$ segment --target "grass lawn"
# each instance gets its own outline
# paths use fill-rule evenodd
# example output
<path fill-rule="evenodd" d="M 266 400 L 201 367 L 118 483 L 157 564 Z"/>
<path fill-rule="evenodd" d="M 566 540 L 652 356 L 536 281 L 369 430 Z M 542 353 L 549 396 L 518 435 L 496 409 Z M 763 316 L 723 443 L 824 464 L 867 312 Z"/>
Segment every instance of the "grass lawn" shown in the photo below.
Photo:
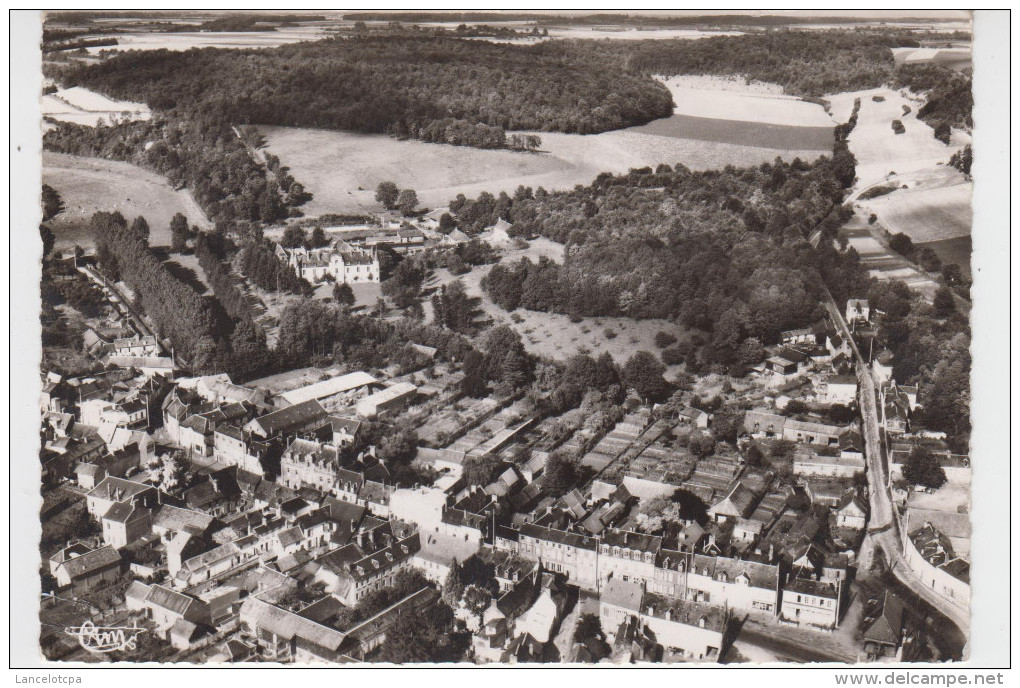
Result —
<path fill-rule="evenodd" d="M 54 188 L 61 196 L 65 209 L 49 223 L 56 237 L 55 248 L 69 247 L 77 244 L 88 247 L 93 241 L 88 224 L 93 213 L 99 211 L 120 211 L 130 223 L 136 216 L 144 216 L 150 227 L 150 245 L 163 246 L 170 244 L 169 222 L 175 213 L 182 212 L 190 223 L 205 229 L 212 227 L 187 190 L 175 191 L 163 177 L 129 163 L 55 153 L 44 150 L 42 157 L 42 182 Z"/>

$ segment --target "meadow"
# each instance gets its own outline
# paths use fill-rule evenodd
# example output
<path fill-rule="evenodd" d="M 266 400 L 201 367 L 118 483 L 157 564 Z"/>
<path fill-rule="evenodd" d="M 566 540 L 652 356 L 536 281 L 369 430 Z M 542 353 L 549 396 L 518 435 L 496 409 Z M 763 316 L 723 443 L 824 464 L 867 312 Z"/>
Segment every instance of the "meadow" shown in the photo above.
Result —
<path fill-rule="evenodd" d="M 970 141 L 970 137 L 965 131 L 953 130 L 949 146 L 935 139 L 933 129 L 926 123 L 916 118 L 916 113 L 924 102 L 923 98 L 887 88 L 836 94 L 826 98 L 830 103 L 832 117 L 837 122 L 847 122 L 855 99 L 859 98 L 861 103 L 857 125 L 848 137 L 848 144 L 857 161 L 858 190 L 882 181 L 891 174 L 918 173 L 935 168 L 938 164 L 947 162 L 950 156 Z M 895 134 L 890 123 L 894 120 L 901 120 L 906 130 L 901 134 Z M 903 106 L 910 107 L 910 112 L 904 115 Z M 874 97 L 883 99 L 875 102 Z"/>
<path fill-rule="evenodd" d="M 717 141 L 727 130 L 731 136 L 747 140 L 746 128 L 732 123 L 705 126 L 687 133 L 709 139 L 681 138 L 684 132 L 677 127 L 665 134 L 643 133 L 640 127 L 588 136 L 571 134 L 541 132 L 542 147 L 534 154 L 397 140 L 386 136 L 335 131 L 277 127 L 260 127 L 267 140 L 268 150 L 279 158 L 314 197 L 301 210 L 310 217 L 330 212 L 375 212 L 382 208 L 374 199 L 376 185 L 382 181 L 392 181 L 402 188 L 413 188 L 424 207 L 443 207 L 459 193 L 475 198 L 481 191 L 513 193 L 519 185 L 566 191 L 578 184 L 588 184 L 601 172 L 624 173 L 632 168 L 681 163 L 694 170 L 757 165 L 777 158 L 813 160 L 825 152 L 799 141 L 800 148 L 777 148 Z M 660 126 L 669 128 L 670 117 Z"/>
<path fill-rule="evenodd" d="M 269 149 L 314 196 L 301 210 L 310 217 L 330 212 L 373 212 L 381 209 L 373 196 L 380 181 L 392 181 L 402 188 L 414 188 L 423 207 L 441 207 L 459 194 L 474 198 L 483 191 L 512 193 L 520 185 L 549 190 L 568 190 L 579 184 L 589 184 L 600 172 L 624 173 L 633 168 L 680 163 L 695 171 L 727 166 L 754 166 L 777 158 L 812 160 L 831 151 L 833 123 L 820 105 L 785 95 L 777 85 L 750 83 L 738 78 L 706 77 L 662 78 L 676 104 L 674 115 L 644 125 L 592 135 L 538 132 L 543 144 L 536 153 L 477 149 L 341 131 L 262 126 Z"/>
<path fill-rule="evenodd" d="M 144 216 L 150 225 L 150 242 L 152 246 L 170 245 L 169 222 L 175 213 L 182 212 L 190 223 L 207 230 L 210 226 L 201 210 L 186 190 L 174 190 L 162 176 L 128 163 L 76 156 L 44 151 L 42 157 L 42 182 L 56 189 L 63 199 L 65 210 L 54 218 L 49 224 L 55 235 L 57 248 L 92 245 L 92 238 L 89 228 L 89 218 L 97 211 L 119 211 L 130 221 L 137 216 Z"/>
<path fill-rule="evenodd" d="M 902 189 L 891 194 L 868 201 L 864 205 L 877 215 L 884 226 L 893 234 L 901 232 L 907 235 L 916 243 L 921 243 L 948 240 L 970 235 L 972 222 L 971 198 L 972 184 L 962 181 L 955 184 L 928 188 Z"/>
<path fill-rule="evenodd" d="M 101 123 L 108 124 L 114 121 L 141 119 L 145 120 L 151 117 L 151 110 L 145 104 L 114 100 L 100 94 L 78 86 L 42 96 L 40 102 L 42 115 L 53 119 L 82 125 L 95 126 Z"/>

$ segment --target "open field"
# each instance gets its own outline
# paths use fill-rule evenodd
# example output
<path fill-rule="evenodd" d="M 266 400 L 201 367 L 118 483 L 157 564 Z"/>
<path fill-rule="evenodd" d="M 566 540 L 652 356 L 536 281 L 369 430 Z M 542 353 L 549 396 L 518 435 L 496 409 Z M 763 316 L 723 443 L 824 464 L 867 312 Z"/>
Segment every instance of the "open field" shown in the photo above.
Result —
<path fill-rule="evenodd" d="M 148 119 L 152 116 L 147 105 L 125 101 L 116 101 L 100 94 L 78 86 L 42 96 L 40 103 L 42 115 L 54 119 L 84 125 L 95 126 L 101 122 L 109 124 L 113 121 Z"/>
<path fill-rule="evenodd" d="M 932 128 L 915 116 L 924 101 L 920 98 L 906 97 L 903 93 L 886 88 L 838 94 L 825 97 L 830 101 L 832 117 L 837 122 L 847 122 L 855 99 L 859 97 L 861 102 L 857 125 L 849 136 L 848 144 L 857 161 L 858 190 L 880 182 L 892 173 L 900 174 L 917 172 L 947 162 L 950 156 L 971 140 L 966 132 L 954 130 L 948 146 L 934 138 Z M 894 134 L 891 124 L 896 118 L 904 124 L 905 133 Z M 902 105 L 912 108 L 909 114 L 903 115 Z M 874 96 L 884 98 L 881 102 L 873 101 Z"/>
<path fill-rule="evenodd" d="M 916 243 L 947 240 L 970 235 L 972 222 L 971 203 L 972 183 L 961 181 L 955 184 L 930 188 L 904 189 L 861 203 L 877 215 L 882 224 L 893 234 L 901 232 L 907 235 Z"/>
<path fill-rule="evenodd" d="M 140 215 L 145 217 L 151 228 L 150 244 L 154 246 L 170 245 L 169 221 L 176 212 L 182 212 L 191 223 L 206 229 L 210 226 L 203 213 L 186 190 L 174 190 L 162 176 L 127 163 L 43 151 L 42 182 L 56 189 L 63 199 L 65 209 L 49 223 L 56 236 L 56 248 L 68 247 L 77 244 L 85 246 L 93 242 L 87 226 L 90 218 L 95 211 L 119 211 L 130 221 Z"/>
<path fill-rule="evenodd" d="M 957 48 L 892 48 L 896 65 L 909 64 L 937 63 L 959 71 L 972 67 L 972 57 L 970 48 Z"/>
<path fill-rule="evenodd" d="M 822 106 L 784 94 L 781 86 L 759 82 L 748 83 L 743 79 L 736 77 L 697 76 L 659 78 L 673 96 L 676 114 L 689 116 L 787 126 L 791 128 L 812 127 L 827 128 L 829 132 L 828 149 L 832 147 L 831 132 L 833 124 Z"/>
<path fill-rule="evenodd" d="M 196 48 L 214 47 L 219 48 L 271 48 L 303 41 L 316 40 L 326 36 L 318 26 L 303 26 L 286 28 L 274 31 L 232 32 L 190 32 L 170 33 L 144 32 L 132 34 L 115 34 L 119 45 L 90 47 L 86 49 L 91 55 L 103 51 L 153 50 L 162 49 L 181 51 Z"/>
<path fill-rule="evenodd" d="M 900 280 L 913 290 L 917 291 L 931 302 L 939 285 L 911 264 L 901 256 L 892 251 L 874 236 L 859 212 L 840 230 L 842 235 L 847 237 L 849 246 L 853 247 L 860 255 L 861 263 L 868 271 L 869 276 L 882 280 Z"/>
<path fill-rule="evenodd" d="M 714 142 L 772 149 L 805 149 L 815 151 L 816 155 L 830 153 L 833 145 L 833 129 L 832 125 L 818 127 L 796 126 L 676 114 L 671 117 L 654 121 L 630 130 L 637 133 L 709 142 Z"/>
<path fill-rule="evenodd" d="M 542 186 L 551 191 L 571 189 L 577 184 L 588 184 L 601 172 L 624 173 L 632 168 L 681 163 L 696 171 L 729 165 L 748 166 L 772 161 L 776 158 L 814 160 L 822 151 L 808 149 L 790 150 L 696 140 L 646 133 L 633 129 L 586 135 L 541 132 L 542 152 L 524 153 L 397 140 L 386 136 L 335 131 L 276 127 L 260 127 L 271 151 L 314 196 L 302 209 L 310 217 L 330 212 L 375 212 L 382 208 L 374 199 L 376 185 L 382 181 L 392 181 L 402 188 L 414 188 L 423 207 L 440 207 L 460 193 L 472 198 L 483 191 L 512 193 L 519 185 Z"/>
<path fill-rule="evenodd" d="M 440 207 L 460 193 L 472 198 L 483 191 L 512 193 L 520 184 L 560 191 L 589 183 L 601 172 L 624 173 L 633 168 L 681 163 L 694 170 L 757 165 L 777 158 L 811 160 L 831 151 L 833 123 L 821 106 L 784 95 L 774 84 L 745 83 L 740 79 L 713 77 L 677 77 L 663 80 L 676 102 L 675 115 L 640 126 L 593 135 L 537 132 L 543 141 L 538 153 L 476 149 L 349 132 L 262 126 L 270 151 L 279 157 L 314 196 L 302 209 L 309 217 L 330 212 L 369 212 L 379 210 L 373 192 L 380 181 L 392 181 L 402 188 L 414 188 L 423 206 Z"/>

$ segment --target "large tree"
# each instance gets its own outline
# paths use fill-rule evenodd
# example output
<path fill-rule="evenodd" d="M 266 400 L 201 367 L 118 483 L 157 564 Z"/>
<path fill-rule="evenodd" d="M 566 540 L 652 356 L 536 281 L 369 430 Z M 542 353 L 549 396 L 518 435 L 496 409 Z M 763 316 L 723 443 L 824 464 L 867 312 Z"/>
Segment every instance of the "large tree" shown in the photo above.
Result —
<path fill-rule="evenodd" d="M 403 215 L 408 217 L 414 215 L 418 205 L 418 198 L 416 192 L 411 189 L 404 189 L 399 192 L 397 202 L 397 206 Z"/>
<path fill-rule="evenodd" d="M 356 303 L 356 299 L 352 288 L 349 284 L 341 282 L 337 282 L 334 286 L 332 294 L 335 302 L 340 305 L 350 307 Z"/>
<path fill-rule="evenodd" d="M 408 663 L 440 663 L 461 661 L 470 645 L 470 634 L 457 628 L 453 613 L 449 606 L 440 601 L 403 620 L 388 630 L 385 639 L 379 649 L 379 657 L 381 661 L 399 664 Z"/>
<path fill-rule="evenodd" d="M 576 487 L 581 475 L 578 460 L 565 450 L 558 450 L 549 455 L 544 471 L 543 484 L 546 492 L 557 497 L 562 495 Z"/>
<path fill-rule="evenodd" d="M 132 223 L 131 229 L 143 239 L 147 244 L 150 236 L 150 228 L 146 220 L 143 216 L 137 216 Z"/>
<path fill-rule="evenodd" d="M 43 209 L 43 222 L 48 221 L 64 210 L 64 206 L 61 197 L 57 191 L 48 185 L 43 184 L 41 197 Z"/>
<path fill-rule="evenodd" d="M 663 378 L 665 367 L 652 353 L 645 351 L 637 351 L 626 363 L 623 370 L 623 378 L 627 385 L 635 390 L 642 399 L 647 402 L 663 401 L 669 392 L 669 386 Z"/>
<path fill-rule="evenodd" d="M 378 184 L 375 196 L 375 200 L 383 205 L 388 211 L 396 208 L 398 199 L 400 192 L 396 184 L 390 181 L 383 181 Z"/>
<path fill-rule="evenodd" d="M 946 483 L 946 475 L 937 458 L 930 450 L 924 447 L 917 446 L 912 449 L 903 467 L 903 476 L 911 484 L 937 489 Z"/>
<path fill-rule="evenodd" d="M 189 231 L 187 218 L 181 213 L 177 212 L 172 218 L 170 223 L 171 239 L 171 251 L 180 253 L 186 250 L 189 237 Z"/>

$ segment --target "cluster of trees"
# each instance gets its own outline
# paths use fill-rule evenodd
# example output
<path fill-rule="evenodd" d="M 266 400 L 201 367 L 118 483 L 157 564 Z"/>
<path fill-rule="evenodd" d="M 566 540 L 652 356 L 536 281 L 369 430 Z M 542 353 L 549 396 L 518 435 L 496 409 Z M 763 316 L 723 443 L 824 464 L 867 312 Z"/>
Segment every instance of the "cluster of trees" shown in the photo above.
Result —
<path fill-rule="evenodd" d="M 955 127 L 969 129 L 973 127 L 972 113 L 973 103 L 972 77 L 937 63 L 926 64 L 906 64 L 897 69 L 895 76 L 895 82 L 898 87 L 905 87 L 927 96 L 927 102 L 918 110 L 917 117 L 936 129 L 936 137 L 948 143 L 949 127 Z"/>
<path fill-rule="evenodd" d="M 42 299 L 51 306 L 55 306 L 65 302 L 87 318 L 93 318 L 100 315 L 105 300 L 101 291 L 90 280 L 80 273 L 55 278 L 52 268 L 43 271 L 43 280 Z"/>
<path fill-rule="evenodd" d="M 416 304 L 421 293 L 423 283 L 427 274 L 427 268 L 423 261 L 415 257 L 405 257 L 392 270 L 389 278 L 382 282 L 381 289 L 383 295 L 391 299 L 397 308 L 406 308 Z M 450 329 L 460 329 L 455 326 Z M 438 317 L 436 321 L 442 321 Z"/>
<path fill-rule="evenodd" d="M 487 333 L 482 343 L 482 352 L 473 349 L 467 352 L 463 359 L 463 371 L 464 377 L 461 384 L 461 390 L 465 395 L 478 398 L 486 396 L 489 392 L 490 385 L 499 396 L 508 396 L 528 386 L 533 381 L 536 361 L 525 349 L 519 334 L 508 326 L 502 325 L 493 328 Z"/>
<path fill-rule="evenodd" d="M 462 661 L 471 645 L 471 633 L 464 628 L 463 623 L 455 619 L 452 609 L 443 601 L 427 607 L 414 616 L 404 619 L 387 631 L 386 636 L 374 660 L 398 664 L 411 663 L 449 663 Z"/>
<path fill-rule="evenodd" d="M 264 331 L 254 321 L 255 315 L 249 298 L 241 291 L 224 260 L 227 248 L 222 238 L 215 234 L 200 234 L 196 241 L 195 253 L 217 300 L 231 320 L 230 346 L 232 367 L 230 371 L 235 378 L 248 379 L 271 366 L 271 361 Z"/>
<path fill-rule="evenodd" d="M 566 258 L 562 265 L 546 259 L 494 266 L 481 285 L 489 296 L 508 311 L 520 307 L 577 316 L 621 316 L 672 319 L 686 327 L 707 332 L 702 353 L 711 364 L 753 366 L 739 354 L 761 354 L 761 345 L 774 344 L 783 330 L 803 326 L 820 317 L 819 298 L 824 284 L 839 298 L 866 290 L 866 281 L 855 251 L 840 252 L 824 240 L 814 249 L 806 239 L 816 230 L 831 239 L 851 212 L 840 204 L 844 190 L 855 178 L 855 164 L 848 151 L 810 164 L 800 161 L 767 163 L 757 167 L 693 173 L 681 166 L 638 169 L 621 176 L 602 174 L 590 186 L 553 194 L 522 193 L 502 198 L 501 216 L 513 222 L 515 231 L 540 234 L 566 244 Z"/>
<path fill-rule="evenodd" d="M 458 280 L 441 287 L 431 300 L 435 322 L 443 327 L 462 334 L 470 334 L 476 331 L 479 327 L 476 321 L 479 311 L 480 298 L 468 295 L 462 282 Z"/>
<path fill-rule="evenodd" d="M 901 232 L 891 236 L 889 242 L 890 248 L 908 260 L 917 264 L 928 272 L 939 273 L 943 268 L 942 262 L 934 250 L 926 246 L 918 247 L 914 245 L 910 237 Z M 959 272 L 959 267 L 955 265 L 955 269 L 949 268 L 954 274 Z"/>
<path fill-rule="evenodd" d="M 920 485 L 930 488 L 937 489 L 947 482 L 946 475 L 937 458 L 928 448 L 917 446 L 912 449 L 903 466 L 903 477 L 910 485 Z"/>
<path fill-rule="evenodd" d="M 408 319 L 390 321 L 355 313 L 340 305 L 317 300 L 302 300 L 288 304 L 281 314 L 278 339 L 275 349 L 275 358 L 283 369 L 319 364 L 343 364 L 355 369 L 382 368 L 394 364 L 403 372 L 422 368 L 428 361 L 408 343 L 412 342 L 436 348 L 439 356 L 445 360 L 462 361 L 475 349 L 466 338 L 449 330 Z"/>
<path fill-rule="evenodd" d="M 672 99 L 667 89 L 650 78 L 631 72 L 619 57 L 606 59 L 591 51 L 576 56 L 546 49 L 542 45 L 524 46 L 420 36 L 350 36 L 260 50 L 194 50 L 180 52 L 161 50 L 114 57 L 101 63 L 74 68 L 66 73 L 66 85 L 82 85 L 119 98 L 145 101 L 152 109 L 201 114 L 232 124 L 268 124 L 342 129 L 374 133 L 391 132 L 411 136 L 430 135 L 430 125 L 447 120 L 460 121 L 456 126 L 440 125 L 443 134 L 467 132 L 463 125 L 483 124 L 496 130 L 533 130 L 595 133 L 642 123 L 672 114 Z"/>
<path fill-rule="evenodd" d="M 241 273 L 262 289 L 273 292 L 288 292 L 298 294 L 309 294 L 314 289 L 307 281 L 297 276 L 296 272 L 278 258 L 274 252 L 272 241 L 264 240 L 252 240 L 245 243 L 237 254 L 236 264 Z"/>
<path fill-rule="evenodd" d="M 409 217 L 414 215 L 418 204 L 418 200 L 416 192 L 412 189 L 399 189 L 395 183 L 391 181 L 383 181 L 378 184 L 375 196 L 376 201 L 382 203 L 387 210 L 394 210 L 399 208 L 404 215 Z"/>
<path fill-rule="evenodd" d="M 949 164 L 959 170 L 966 175 L 970 175 L 971 168 L 973 161 L 973 153 L 971 144 L 966 144 L 964 148 L 950 156 Z"/>
<path fill-rule="evenodd" d="M 279 243 L 282 247 L 289 248 L 304 247 L 307 249 L 314 249 L 324 247 L 329 245 L 330 241 L 322 227 L 317 225 L 313 227 L 309 234 L 302 225 L 290 225 L 286 229 Z"/>
<path fill-rule="evenodd" d="M 41 188 L 41 200 L 43 211 L 43 222 L 47 222 L 64 210 L 63 200 L 57 191 L 48 185 L 43 184 Z"/>
<path fill-rule="evenodd" d="M 63 122 L 44 133 L 43 142 L 47 150 L 130 162 L 155 171 L 166 177 L 173 186 L 188 188 L 209 219 L 228 228 L 240 221 L 271 223 L 287 217 L 308 194 L 295 198 L 282 187 L 278 179 L 253 160 L 243 142 L 238 139 L 229 124 L 217 119 L 199 114 L 185 118 L 157 114 L 151 120 L 121 123 L 115 126 L 86 126 Z"/>

